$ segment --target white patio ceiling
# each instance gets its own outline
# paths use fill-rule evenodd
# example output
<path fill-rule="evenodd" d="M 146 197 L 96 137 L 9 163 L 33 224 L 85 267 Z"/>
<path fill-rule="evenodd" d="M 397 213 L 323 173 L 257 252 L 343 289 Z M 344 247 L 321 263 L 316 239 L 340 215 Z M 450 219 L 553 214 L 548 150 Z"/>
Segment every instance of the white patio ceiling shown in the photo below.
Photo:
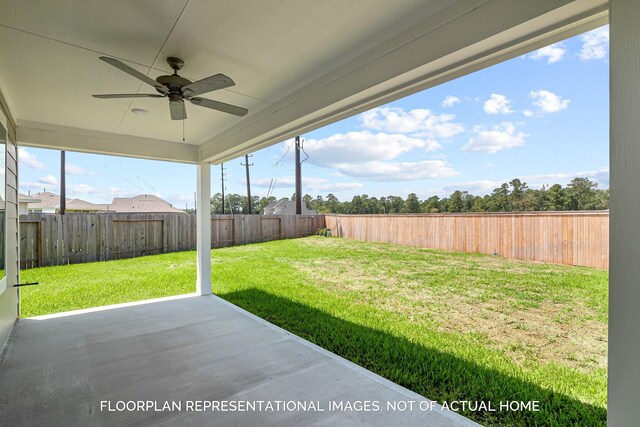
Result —
<path fill-rule="evenodd" d="M 18 144 L 194 163 L 209 161 L 218 162 L 255 150 L 510 57 L 607 22 L 606 0 L 393 0 L 146 0 L 74 1 L 0 0 L 0 88 L 17 129 Z M 202 96 L 248 108 L 249 114 L 241 118 L 187 104 L 186 141 L 182 142 L 183 122 L 170 120 L 166 99 L 100 100 L 90 97 L 95 93 L 154 93 L 153 89 L 97 59 L 102 55 L 118 58 L 153 78 L 171 72 L 166 62 L 166 56 L 178 56 L 187 63 L 180 75 L 195 80 L 220 72 L 234 78 L 236 86 Z M 150 111 L 142 116 L 130 113 L 136 107 Z"/>

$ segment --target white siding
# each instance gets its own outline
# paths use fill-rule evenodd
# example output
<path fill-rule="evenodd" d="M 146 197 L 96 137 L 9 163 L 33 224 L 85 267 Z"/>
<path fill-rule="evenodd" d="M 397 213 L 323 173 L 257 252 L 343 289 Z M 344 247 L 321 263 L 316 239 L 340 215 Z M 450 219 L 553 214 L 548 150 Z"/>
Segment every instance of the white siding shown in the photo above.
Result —
<path fill-rule="evenodd" d="M 18 289 L 12 286 L 19 282 L 19 270 L 18 229 L 19 225 L 18 218 L 18 203 L 17 178 L 18 174 L 17 151 L 15 143 L 15 130 L 2 98 L 0 93 L 0 113 L 7 118 L 7 142 L 4 148 L 6 152 L 6 188 L 5 196 L 6 204 L 6 274 L 6 289 L 0 295 L 0 349 L 3 347 L 12 329 L 19 312 L 18 302 L 19 300 Z"/>

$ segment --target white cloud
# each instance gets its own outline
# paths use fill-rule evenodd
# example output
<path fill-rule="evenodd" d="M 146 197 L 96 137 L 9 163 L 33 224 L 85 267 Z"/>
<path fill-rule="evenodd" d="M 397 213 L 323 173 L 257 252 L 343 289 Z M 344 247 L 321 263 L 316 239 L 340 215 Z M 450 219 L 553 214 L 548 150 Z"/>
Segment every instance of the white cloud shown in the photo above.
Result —
<path fill-rule="evenodd" d="M 534 114 L 534 112 L 530 110 L 523 110 L 523 113 L 525 117 L 532 117 Z"/>
<path fill-rule="evenodd" d="M 460 174 L 450 165 L 442 160 L 426 160 L 414 162 L 389 162 L 373 161 L 357 164 L 347 163 L 334 165 L 342 174 L 359 178 L 375 181 L 406 181 L 456 176 Z"/>
<path fill-rule="evenodd" d="M 35 169 L 39 170 L 44 168 L 44 164 L 42 162 L 38 161 L 36 156 L 25 148 L 19 148 L 18 151 L 19 164 L 25 166 Z"/>
<path fill-rule="evenodd" d="M 415 109 L 407 112 L 400 108 L 381 107 L 365 112 L 361 116 L 363 126 L 369 129 L 405 134 L 418 133 L 428 138 L 449 138 L 465 130 L 461 124 L 453 122 L 455 115 L 449 114 L 434 114 L 430 109 Z"/>
<path fill-rule="evenodd" d="M 46 184 L 52 186 L 57 186 L 58 184 L 58 179 L 54 176 L 50 174 L 43 177 L 38 180 L 40 184 Z"/>
<path fill-rule="evenodd" d="M 72 175 L 95 175 L 95 173 L 93 172 L 88 171 L 81 167 L 73 164 L 71 163 L 66 163 L 65 166 L 65 170 L 67 174 Z"/>
<path fill-rule="evenodd" d="M 358 182 L 329 182 L 326 178 L 310 177 L 303 177 L 302 183 L 304 192 L 331 192 L 350 191 L 359 189 L 363 187 L 363 184 Z M 290 188 L 295 187 L 295 178 L 291 176 L 285 176 L 277 179 L 273 188 Z M 256 179 L 251 181 L 253 186 L 263 188 L 268 188 L 273 185 L 271 179 Z"/>
<path fill-rule="evenodd" d="M 487 101 L 484 102 L 483 108 L 486 114 L 507 114 L 514 113 L 510 106 L 511 101 L 504 95 L 492 93 Z"/>
<path fill-rule="evenodd" d="M 67 185 L 67 197 L 72 198 L 79 198 L 88 202 L 101 204 L 102 203 L 111 203 L 114 197 L 131 197 L 142 193 L 139 191 L 132 191 L 123 189 L 116 187 L 93 187 L 87 184 Z M 145 193 L 148 194 L 152 194 L 161 197 L 160 193 Z"/>
<path fill-rule="evenodd" d="M 443 100 L 442 105 L 443 108 L 449 108 L 456 104 L 461 102 L 460 98 L 453 96 L 449 95 Z"/>
<path fill-rule="evenodd" d="M 139 191 L 133 191 L 124 189 L 117 187 L 107 187 L 105 188 L 100 188 L 94 189 L 94 194 L 99 197 L 106 202 L 111 202 L 114 197 L 131 197 L 142 193 Z M 157 193 L 145 193 L 150 194 L 160 197 L 160 194 L 156 192 Z"/>
<path fill-rule="evenodd" d="M 537 106 L 542 113 L 554 113 L 559 111 L 568 107 L 570 100 L 568 99 L 564 99 L 560 96 L 557 95 L 552 92 L 545 90 L 540 90 L 538 91 L 530 91 L 529 97 L 533 99 L 533 104 Z"/>
<path fill-rule="evenodd" d="M 585 60 L 602 59 L 607 57 L 609 46 L 609 25 L 584 33 L 581 37 L 583 44 L 579 54 L 580 59 Z"/>
<path fill-rule="evenodd" d="M 599 169 L 575 172 L 563 172 L 548 174 L 529 175 L 522 178 L 524 180 L 536 181 L 540 182 L 540 185 L 544 184 L 567 183 L 576 177 L 584 177 L 589 178 L 597 182 L 604 187 L 609 187 L 609 167 L 604 167 Z"/>
<path fill-rule="evenodd" d="M 361 162 L 390 160 L 416 149 L 422 149 L 429 152 L 442 148 L 440 144 L 435 141 L 421 138 L 415 138 L 400 134 L 372 133 L 368 131 L 361 131 L 342 134 L 336 134 L 326 138 L 318 140 L 310 139 L 305 141 L 304 148 L 309 156 L 309 162 L 321 166 L 330 167 L 337 163 Z"/>
<path fill-rule="evenodd" d="M 476 181 L 463 182 L 450 185 L 444 187 L 444 190 L 448 191 L 448 194 L 458 190 L 461 191 L 467 191 L 471 194 L 476 195 L 483 195 L 491 193 L 494 189 L 500 187 L 504 181 L 480 180 Z"/>
<path fill-rule="evenodd" d="M 531 59 L 538 60 L 542 59 L 546 59 L 548 65 L 560 61 L 563 57 L 566 52 L 566 48 L 562 42 L 559 42 L 542 48 L 535 51 L 528 56 Z"/>
<path fill-rule="evenodd" d="M 50 188 L 52 187 L 47 188 L 47 186 L 42 183 L 38 182 L 20 182 L 19 186 L 22 191 L 25 192 L 32 190 L 39 192 L 45 191 L 45 189 L 49 191 L 55 190 L 57 188 Z"/>
<path fill-rule="evenodd" d="M 600 188 L 607 188 L 609 185 L 609 170 L 606 166 L 601 169 L 577 172 L 563 172 L 547 174 L 528 175 L 519 177 L 522 181 L 527 183 L 528 187 L 534 189 L 538 189 L 545 185 L 552 185 L 557 183 L 563 185 L 567 185 L 574 177 L 586 177 L 598 183 Z M 512 178 L 500 181 L 494 180 L 486 180 L 463 182 L 453 184 L 444 187 L 447 196 L 456 190 L 467 191 L 474 195 L 481 195 L 490 194 L 494 189 L 499 187 L 506 182 L 508 183 Z"/>
<path fill-rule="evenodd" d="M 450 196 L 451 192 L 446 190 L 442 188 L 427 188 L 417 191 L 413 188 L 410 189 L 404 190 L 403 191 L 404 194 L 396 193 L 399 195 L 401 195 L 406 198 L 406 194 L 407 195 L 412 192 L 417 194 L 420 199 L 425 200 L 433 196 L 437 196 L 441 198 Z"/>
<path fill-rule="evenodd" d="M 363 187 L 363 184 L 358 182 L 343 182 L 339 183 L 329 182 L 325 179 L 321 178 L 315 178 L 307 177 L 303 179 L 303 189 L 306 193 L 308 189 L 308 191 L 315 192 L 330 192 L 351 191 L 359 189 Z"/>
<path fill-rule="evenodd" d="M 165 196 L 159 196 L 164 200 L 170 203 L 170 204 L 178 209 L 193 208 L 195 203 L 194 196 L 193 194 L 169 194 Z"/>
<path fill-rule="evenodd" d="M 329 183 L 312 186 L 306 187 L 313 191 L 339 192 L 344 191 L 351 191 L 359 189 L 363 187 L 363 183 L 352 182 L 354 183 Z"/>
<path fill-rule="evenodd" d="M 487 167 L 494 167 L 495 165 L 496 164 L 489 162 L 484 163 L 484 166 Z"/>
<path fill-rule="evenodd" d="M 280 177 L 276 179 L 274 188 L 286 188 L 295 186 L 295 178 L 290 176 L 286 177 Z M 274 185 L 273 182 L 275 180 L 265 178 L 256 178 L 251 180 L 252 186 L 263 188 L 268 188 Z"/>
<path fill-rule="evenodd" d="M 177 202 L 179 204 L 189 203 L 193 205 L 195 201 L 194 196 L 193 194 L 169 194 L 169 195 L 162 197 L 164 200 Z M 176 204 L 172 203 L 174 206 L 178 206 Z"/>
<path fill-rule="evenodd" d="M 417 149 L 425 152 L 429 152 L 440 149 L 441 145 L 434 140 L 411 137 L 400 134 L 372 133 L 367 131 L 345 133 L 318 140 L 305 140 L 305 150 L 309 155 L 309 163 L 337 170 L 341 175 L 377 181 L 396 181 L 455 176 L 459 173 L 443 160 L 427 160 L 411 162 L 390 162 L 400 156 Z M 326 183 L 322 182 L 315 184 L 319 190 Z M 285 181 L 278 180 L 277 186 L 284 185 Z M 270 184 L 265 181 L 260 184 L 266 186 Z"/>
<path fill-rule="evenodd" d="M 68 188 L 69 192 L 71 193 L 86 194 L 95 192 L 95 188 L 89 185 L 85 184 L 77 184 L 73 185 L 69 185 Z"/>
<path fill-rule="evenodd" d="M 487 128 L 483 126 L 475 126 L 474 131 L 475 135 L 470 138 L 468 142 L 463 148 L 464 151 L 479 152 L 486 152 L 492 154 L 502 150 L 517 147 L 524 146 L 526 134 L 522 132 L 518 132 L 514 124 L 509 122 L 502 122 L 504 123 Z"/>

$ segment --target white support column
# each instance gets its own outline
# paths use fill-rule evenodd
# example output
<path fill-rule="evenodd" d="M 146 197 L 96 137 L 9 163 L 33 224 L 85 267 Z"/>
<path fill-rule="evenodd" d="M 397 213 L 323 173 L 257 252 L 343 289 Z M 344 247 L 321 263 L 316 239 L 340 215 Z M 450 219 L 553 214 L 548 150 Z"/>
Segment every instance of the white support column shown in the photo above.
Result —
<path fill-rule="evenodd" d="M 611 190 L 610 207 L 610 254 L 608 384 L 608 426 L 637 426 L 640 422 L 640 405 L 637 400 L 640 393 L 640 25 L 640 0 L 610 0 L 610 186 Z"/>
<path fill-rule="evenodd" d="M 208 163 L 201 163 L 197 165 L 197 193 L 196 197 L 197 223 L 197 270 L 196 293 L 200 295 L 208 295 L 212 293 L 211 276 L 211 236 L 210 181 L 211 177 L 210 172 L 212 166 Z"/>

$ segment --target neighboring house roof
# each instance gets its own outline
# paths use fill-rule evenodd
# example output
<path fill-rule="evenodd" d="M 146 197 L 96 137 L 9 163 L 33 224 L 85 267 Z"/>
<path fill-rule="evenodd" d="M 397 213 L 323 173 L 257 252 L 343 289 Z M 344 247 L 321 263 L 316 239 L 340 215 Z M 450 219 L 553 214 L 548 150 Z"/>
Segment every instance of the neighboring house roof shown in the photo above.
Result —
<path fill-rule="evenodd" d="M 104 211 L 108 210 L 108 205 L 104 204 L 95 204 L 79 199 L 67 199 L 66 204 L 66 210 L 85 211 Z"/>
<path fill-rule="evenodd" d="M 277 200 L 270 203 L 263 208 L 265 209 L 272 209 L 276 207 L 281 201 L 286 200 L 286 199 L 282 198 L 284 199 Z"/>
<path fill-rule="evenodd" d="M 282 198 L 265 206 L 263 213 L 265 215 L 296 215 L 296 206 L 295 202 L 290 200 L 286 198 Z M 302 214 L 313 215 L 317 214 L 317 211 L 309 209 L 303 201 L 302 206 Z"/>
<path fill-rule="evenodd" d="M 66 199 L 66 209 L 69 211 L 85 211 L 135 213 L 135 212 L 164 213 L 185 213 L 184 211 L 173 207 L 171 204 L 154 195 L 139 195 L 131 198 L 114 198 L 112 204 L 96 204 L 80 199 Z M 20 202 L 24 202 L 28 203 L 28 209 L 34 211 L 54 211 L 59 210 L 60 196 L 56 194 L 48 192 L 36 193 L 37 198 L 20 194 Z"/>
<path fill-rule="evenodd" d="M 55 209 L 59 208 L 60 196 L 56 194 L 48 192 L 41 192 L 34 195 L 38 197 L 39 202 L 29 203 L 28 209 L 32 210 Z"/>
<path fill-rule="evenodd" d="M 114 198 L 112 203 L 107 206 L 109 212 L 132 212 L 175 213 L 187 213 L 182 210 L 175 208 L 169 203 L 154 195 L 140 195 L 130 198 Z"/>
<path fill-rule="evenodd" d="M 39 202 L 30 203 L 29 209 L 33 209 L 52 208 L 59 205 L 59 196 L 52 193 L 44 192 L 42 193 L 37 193 L 37 195 Z"/>
<path fill-rule="evenodd" d="M 21 203 L 25 199 L 29 199 L 28 204 L 28 209 L 33 211 L 52 210 L 59 210 L 60 206 L 60 196 L 54 193 L 48 192 L 43 192 L 39 193 L 36 193 L 37 198 L 30 196 L 20 195 L 20 199 Z M 72 199 L 66 198 L 66 209 L 70 211 L 105 211 L 108 205 L 102 204 L 95 204 L 79 199 Z"/>
<path fill-rule="evenodd" d="M 31 196 L 20 193 L 19 194 L 19 203 L 21 203 L 32 204 L 41 202 L 41 200 L 37 198 L 31 197 Z M 1 197 L 0 199 L 1 201 Z"/>

